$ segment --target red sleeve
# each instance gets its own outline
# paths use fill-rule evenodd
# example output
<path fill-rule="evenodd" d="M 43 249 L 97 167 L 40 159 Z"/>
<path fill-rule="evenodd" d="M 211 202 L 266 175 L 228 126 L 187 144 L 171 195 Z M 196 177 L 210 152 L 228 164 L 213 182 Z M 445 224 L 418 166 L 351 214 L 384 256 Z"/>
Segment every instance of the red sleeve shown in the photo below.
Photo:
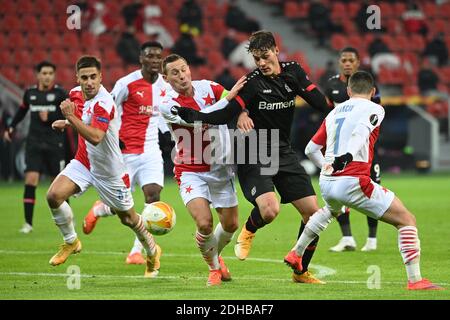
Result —
<path fill-rule="evenodd" d="M 326 145 L 327 136 L 326 129 L 326 123 L 324 119 L 320 127 L 311 140 L 316 144 L 318 145 L 322 145 L 324 148 Z"/>
<path fill-rule="evenodd" d="M 77 118 L 81 119 L 82 115 L 82 112 L 84 104 L 84 99 L 81 91 L 70 91 L 69 96 L 70 101 L 75 103 L 76 107 L 75 116 L 76 114 Z"/>
<path fill-rule="evenodd" d="M 95 128 L 98 128 L 105 132 L 109 129 L 108 128 L 110 120 L 114 118 L 114 107 L 111 111 L 111 113 L 108 113 L 106 109 L 105 109 L 97 102 L 94 107 L 94 112 L 92 118 L 91 126 Z"/>

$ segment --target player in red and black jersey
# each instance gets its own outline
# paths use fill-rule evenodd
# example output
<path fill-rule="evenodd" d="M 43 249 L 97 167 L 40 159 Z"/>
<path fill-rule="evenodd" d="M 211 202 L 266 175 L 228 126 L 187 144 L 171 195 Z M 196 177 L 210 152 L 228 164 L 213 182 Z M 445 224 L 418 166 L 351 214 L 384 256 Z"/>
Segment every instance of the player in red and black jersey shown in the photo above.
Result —
<path fill-rule="evenodd" d="M 292 203 L 301 215 L 305 224 L 318 207 L 316 196 L 309 177 L 299 162 L 296 153 L 291 149 L 290 134 L 295 105 L 295 99 L 298 94 L 310 105 L 324 112 L 328 109 L 325 97 L 309 79 L 302 67 L 296 62 L 279 62 L 278 57 L 279 50 L 271 32 L 259 31 L 251 35 L 248 50 L 253 56 L 258 69 L 247 75 L 247 82 L 236 97 L 224 109 L 205 114 L 193 111 L 192 109 L 178 108 L 179 115 L 187 122 L 201 121 L 211 124 L 225 124 L 239 114 L 238 128 L 248 131 L 255 128 L 257 141 L 250 146 L 246 144 L 245 163 L 238 163 L 238 176 L 245 198 L 255 206 L 238 238 L 235 248 L 235 253 L 239 259 L 243 260 L 248 256 L 256 231 L 274 220 L 280 211 L 280 205 L 275 193 L 275 187 L 281 197 L 281 203 Z M 303 273 L 293 273 L 294 282 L 323 283 L 308 271 L 308 266 L 319 238 L 316 238 L 303 257 Z M 279 163 L 266 163 L 260 155 L 261 148 L 265 148 L 264 153 L 273 159 L 278 155 Z M 278 134 L 277 142 L 272 140 L 273 134 Z M 256 158 L 256 163 L 248 160 Z M 260 149 L 251 147 L 257 144 Z M 304 227 L 302 223 L 300 235 Z"/>
<path fill-rule="evenodd" d="M 324 90 L 330 106 L 332 107 L 349 99 L 347 92 L 347 85 L 349 77 L 358 70 L 360 66 L 360 59 L 358 51 L 351 47 L 346 47 L 340 51 L 339 60 L 339 73 L 328 80 Z M 330 251 L 337 252 L 348 251 L 352 251 L 356 249 L 356 242 L 352 235 L 349 216 L 350 211 L 349 208 L 343 208 L 344 214 L 341 214 L 337 219 L 339 223 L 343 236 L 337 245 L 330 248 Z M 376 237 L 378 221 L 370 217 L 367 217 L 369 231 L 367 241 L 365 245 L 361 250 L 366 251 L 376 250 L 377 246 L 377 239 Z M 376 147 L 374 157 L 371 168 L 371 179 L 380 185 L 381 182 L 381 174 L 379 162 L 379 158 Z M 376 91 L 371 100 L 375 103 L 380 104 L 381 98 L 379 88 L 375 86 Z"/>
<path fill-rule="evenodd" d="M 50 62 L 44 61 L 36 66 L 38 84 L 26 90 L 23 97 L 23 102 L 17 111 L 11 123 L 4 134 L 4 140 L 11 142 L 14 131 L 19 122 L 21 122 L 29 111 L 31 112 L 29 129 L 26 144 L 25 161 L 26 165 L 25 174 L 24 206 L 25 216 L 25 223 L 19 231 L 23 233 L 30 233 L 32 230 L 32 224 L 35 200 L 35 193 L 39 180 L 40 175 L 46 168 L 48 174 L 54 178 L 65 166 L 64 133 L 52 130 L 51 124 L 58 119 L 64 119 L 59 107 L 60 103 L 66 99 L 67 95 L 66 91 L 54 83 L 55 79 L 56 66 Z"/>

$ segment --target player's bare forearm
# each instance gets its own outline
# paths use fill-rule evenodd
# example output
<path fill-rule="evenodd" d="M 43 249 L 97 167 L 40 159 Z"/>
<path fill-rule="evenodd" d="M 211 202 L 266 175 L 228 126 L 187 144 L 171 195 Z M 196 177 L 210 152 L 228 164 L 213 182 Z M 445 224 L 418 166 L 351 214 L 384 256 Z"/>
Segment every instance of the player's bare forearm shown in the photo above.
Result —
<path fill-rule="evenodd" d="M 78 118 L 74 115 L 72 114 L 67 117 L 67 119 L 70 123 L 73 128 L 78 131 L 79 134 L 89 142 L 94 145 L 98 145 L 103 139 L 105 135 L 104 131 L 98 128 L 95 128 L 91 126 L 85 124 Z"/>
<path fill-rule="evenodd" d="M 53 121 L 51 127 L 52 125 L 52 129 L 61 131 L 62 133 L 68 126 L 69 128 L 70 124 L 67 120 L 55 120 L 57 121 Z"/>
<path fill-rule="evenodd" d="M 310 106 L 322 112 L 328 112 L 330 109 L 327 102 L 326 97 L 316 88 L 312 89 L 314 90 L 308 91 L 304 91 L 301 96 Z"/>

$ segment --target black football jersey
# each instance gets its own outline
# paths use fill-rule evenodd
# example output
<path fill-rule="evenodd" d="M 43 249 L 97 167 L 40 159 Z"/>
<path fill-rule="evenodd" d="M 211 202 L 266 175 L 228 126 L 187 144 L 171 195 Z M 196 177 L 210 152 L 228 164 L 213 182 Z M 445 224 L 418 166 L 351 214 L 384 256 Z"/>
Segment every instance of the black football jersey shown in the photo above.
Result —
<path fill-rule="evenodd" d="M 28 136 L 28 140 L 33 140 L 56 144 L 64 141 L 64 135 L 60 131 L 52 129 L 51 124 L 55 121 L 61 119 L 65 119 L 59 107 L 61 102 L 67 98 L 67 92 L 61 87 L 54 85 L 53 88 L 47 91 L 42 91 L 38 90 L 37 86 L 33 86 L 25 91 L 22 105 L 19 107 L 31 112 L 30 117 L 30 124 Z M 39 115 L 41 111 L 48 111 L 48 118 L 46 122 L 42 121 Z"/>
<path fill-rule="evenodd" d="M 265 76 L 257 69 L 247 75 L 247 82 L 239 93 L 237 99 L 243 102 L 242 104 L 249 112 L 250 116 L 254 123 L 254 130 L 267 129 L 270 136 L 270 129 L 279 129 L 279 148 L 290 147 L 290 135 L 295 105 L 295 99 L 297 95 L 302 96 L 304 92 L 312 90 L 315 86 L 311 82 L 303 69 L 297 62 L 280 62 L 281 72 L 279 75 L 272 77 Z M 271 141 L 269 135 L 268 144 Z"/>
<path fill-rule="evenodd" d="M 347 92 L 347 82 L 342 81 L 339 74 L 337 74 L 329 79 L 326 84 L 325 90 L 325 94 L 328 98 L 335 105 L 343 102 L 349 99 Z M 376 90 L 375 94 L 371 100 L 375 103 L 380 104 L 381 98 L 380 92 L 377 86 L 375 86 Z"/>

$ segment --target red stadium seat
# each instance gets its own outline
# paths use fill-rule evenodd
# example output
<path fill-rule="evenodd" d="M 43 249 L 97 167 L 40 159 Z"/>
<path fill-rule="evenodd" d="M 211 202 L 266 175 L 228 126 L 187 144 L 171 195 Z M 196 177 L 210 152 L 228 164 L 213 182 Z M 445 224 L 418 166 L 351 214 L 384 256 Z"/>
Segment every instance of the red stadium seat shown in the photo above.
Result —
<path fill-rule="evenodd" d="M 32 33 L 28 33 L 25 46 L 30 49 L 35 50 L 40 48 L 44 48 L 44 41 L 45 41 L 40 33 L 36 33 L 34 32 Z"/>
<path fill-rule="evenodd" d="M 333 34 L 331 38 L 331 46 L 334 50 L 338 51 L 348 45 L 348 41 L 343 35 L 339 34 Z"/>
<path fill-rule="evenodd" d="M 35 15 L 31 14 L 30 14 L 22 16 L 22 20 L 21 31 L 24 32 L 29 32 L 34 30 L 38 30 L 39 26 L 38 27 L 38 22 Z"/>
<path fill-rule="evenodd" d="M 410 43 L 409 41 L 411 51 L 417 52 L 421 52 L 424 50 L 425 46 L 425 41 L 423 36 L 417 34 L 413 34 L 410 38 Z"/>
<path fill-rule="evenodd" d="M 436 4 L 431 1 L 425 1 L 421 6 L 425 16 L 426 16 L 427 19 L 433 18 L 437 16 L 438 8 Z"/>
<path fill-rule="evenodd" d="M 61 68 L 57 68 L 56 78 L 56 82 L 59 83 L 63 83 L 66 89 L 69 90 L 74 87 L 77 86 L 76 80 L 75 69 L 70 67 L 63 67 Z"/>
<path fill-rule="evenodd" d="M 393 17 L 397 14 L 394 10 L 394 6 L 391 4 L 387 2 L 380 2 L 382 3 L 378 3 L 378 5 L 380 8 L 381 14 L 383 18 Z"/>
<path fill-rule="evenodd" d="M 37 8 L 36 9 L 33 2 L 28 0 L 19 0 L 16 5 L 17 5 L 18 11 L 17 9 L 17 14 L 22 15 L 29 15 L 33 14 L 34 15 L 37 11 L 41 10 Z"/>
<path fill-rule="evenodd" d="M 0 6 L 0 15 L 6 16 L 11 15 L 15 15 L 16 13 L 16 9 L 15 2 L 11 1 L 2 1 L 2 3 Z M 3 29 L 3 28 L 4 27 L 0 28 Z"/>
<path fill-rule="evenodd" d="M 354 18 L 357 14 L 361 7 L 361 4 L 357 2 L 352 2 L 354 1 L 347 3 L 347 14 L 349 18 Z"/>
<path fill-rule="evenodd" d="M 42 36 L 43 38 L 43 47 L 47 49 L 52 49 L 61 48 L 62 43 L 59 35 L 55 33 L 47 33 Z"/>
<path fill-rule="evenodd" d="M 58 48 L 59 49 L 55 49 L 51 50 L 50 55 L 50 59 L 56 66 L 60 68 L 61 67 L 70 66 L 70 61 L 68 61 L 66 52 L 62 49 Z"/>
<path fill-rule="evenodd" d="M 289 1 L 285 3 L 284 8 L 284 16 L 290 19 L 294 19 L 300 17 L 300 7 L 298 3 L 294 1 Z"/>
<path fill-rule="evenodd" d="M 6 31 L 10 32 L 19 31 L 22 29 L 22 22 L 20 18 L 14 15 L 8 15 L 6 16 L 5 16 L 2 23 L 1 24 L 1 29 L 4 33 Z"/>
<path fill-rule="evenodd" d="M 45 60 L 49 60 L 49 56 L 48 51 L 42 48 L 36 48 L 32 50 L 32 61 L 37 64 L 38 63 Z"/>
<path fill-rule="evenodd" d="M 107 48 L 102 55 L 102 60 L 110 66 L 121 66 L 122 64 L 122 59 L 119 57 L 114 48 Z"/>
<path fill-rule="evenodd" d="M 420 91 L 418 87 L 419 86 L 413 85 L 406 86 L 406 84 L 403 88 L 403 95 L 407 97 L 420 95 Z"/>
<path fill-rule="evenodd" d="M 397 2 L 393 4 L 394 8 L 394 12 L 399 15 L 400 15 L 404 12 L 405 12 L 407 8 L 405 3 L 401 2 Z"/>
<path fill-rule="evenodd" d="M 80 45 L 80 41 L 78 35 L 75 31 L 69 30 L 67 30 L 62 36 L 61 43 L 61 47 L 66 49 L 69 50 L 78 50 L 78 49 Z"/>
<path fill-rule="evenodd" d="M 344 4 L 344 3 L 336 1 L 337 2 L 333 2 L 331 6 L 331 18 L 333 21 L 340 20 L 348 19 L 348 16 L 346 7 Z"/>
<path fill-rule="evenodd" d="M 16 83 L 17 77 L 17 72 L 15 68 L 11 66 L 5 66 L 1 68 L 0 73 L 10 81 L 14 83 Z"/>
<path fill-rule="evenodd" d="M 26 49 L 17 49 L 13 51 L 12 55 L 13 59 L 12 64 L 16 66 L 27 65 L 30 63 L 34 63 L 31 58 L 32 56 L 30 53 L 30 51 Z"/>
<path fill-rule="evenodd" d="M 8 50 L 0 50 L 0 60 L 2 63 L 0 65 L 9 66 L 11 65 L 11 61 L 10 61 L 12 58 L 11 52 Z"/>
<path fill-rule="evenodd" d="M 20 32 L 15 31 L 10 33 L 7 39 L 6 47 L 10 49 L 23 48 L 25 47 L 26 40 L 22 33 Z"/>
<path fill-rule="evenodd" d="M 57 27 L 56 21 L 54 17 L 52 16 L 48 16 L 44 15 L 46 16 L 41 16 L 39 23 L 40 30 L 44 32 L 54 32 L 54 31 Z"/>
<path fill-rule="evenodd" d="M 36 74 L 34 68 L 29 66 L 24 66 L 19 69 L 17 81 L 20 87 L 25 88 L 35 84 L 37 82 L 36 78 Z"/>

